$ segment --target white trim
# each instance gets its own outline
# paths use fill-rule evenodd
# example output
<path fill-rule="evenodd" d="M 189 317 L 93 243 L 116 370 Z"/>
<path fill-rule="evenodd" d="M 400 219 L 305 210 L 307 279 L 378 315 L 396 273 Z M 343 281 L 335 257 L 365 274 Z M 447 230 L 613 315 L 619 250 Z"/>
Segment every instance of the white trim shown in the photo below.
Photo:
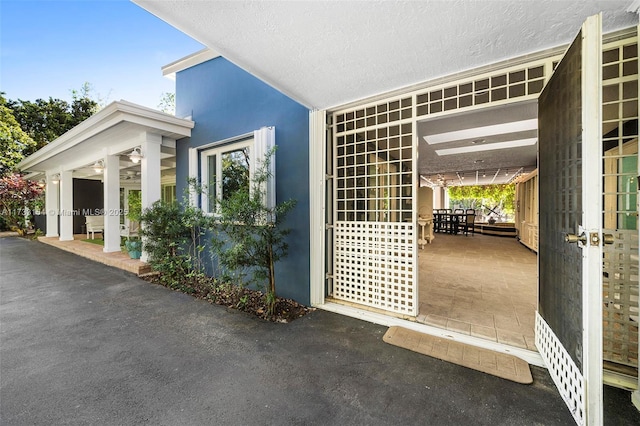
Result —
<path fill-rule="evenodd" d="M 309 197 L 310 231 L 310 302 L 313 306 L 325 303 L 325 246 L 326 242 L 325 235 L 325 217 L 326 211 L 325 198 L 326 142 L 326 110 L 314 110 L 309 113 Z"/>
<path fill-rule="evenodd" d="M 103 159 L 104 164 L 103 177 L 103 204 L 104 208 L 103 221 L 103 252 L 107 253 L 112 252 L 117 252 L 121 250 L 120 245 L 121 241 L 120 234 L 120 181 L 119 156 L 115 155 L 105 155 Z"/>
<path fill-rule="evenodd" d="M 602 130 L 602 15 L 598 14 L 587 19 L 582 28 L 582 119 L 583 126 L 582 137 L 582 204 L 583 215 L 582 224 L 588 234 L 595 233 L 602 242 L 602 144 L 601 140 Z M 603 421 L 603 398 L 602 383 L 603 379 L 602 304 L 602 244 L 588 244 L 583 249 L 582 293 L 583 301 L 582 317 L 583 325 L 583 360 L 582 367 L 585 384 L 585 425 L 600 425 Z"/>
<path fill-rule="evenodd" d="M 207 47 L 199 51 L 177 60 L 162 67 L 162 75 L 174 81 L 177 73 L 210 60 L 220 57 L 219 53 L 212 49 Z"/>
<path fill-rule="evenodd" d="M 120 123 L 127 122 L 154 129 L 154 132 L 164 136 L 179 138 L 191 136 L 191 129 L 196 125 L 193 121 L 180 118 L 122 100 L 113 102 L 95 114 L 20 162 L 17 167 L 22 170 L 30 169 L 55 156 Z"/>
<path fill-rule="evenodd" d="M 267 155 L 276 146 L 275 135 L 276 131 L 274 126 L 266 126 L 254 131 L 253 138 L 253 145 L 250 151 L 251 155 L 250 159 L 251 163 L 250 170 L 250 175 L 263 166 Z M 261 200 L 264 206 L 270 209 L 275 209 L 276 205 L 276 154 L 274 151 L 270 159 L 268 174 L 270 174 L 266 182 L 263 183 L 261 188 L 263 195 Z"/>
<path fill-rule="evenodd" d="M 59 218 L 59 241 L 71 241 L 74 239 L 73 234 L 73 174 L 72 170 L 64 170 L 59 173 L 60 180 L 58 184 L 59 188 L 59 205 L 60 209 Z"/>
<path fill-rule="evenodd" d="M 255 158 L 254 138 L 252 138 L 240 140 L 235 143 L 231 144 L 220 145 L 209 149 L 199 151 L 200 157 L 200 181 L 202 186 L 201 199 L 201 208 L 203 212 L 211 214 L 216 213 L 209 210 L 209 193 L 208 188 L 211 182 L 207 181 L 209 176 L 208 163 L 208 157 L 212 156 L 216 156 L 216 178 L 215 182 L 216 188 L 216 196 L 221 199 L 222 195 L 222 154 L 233 151 L 236 151 L 248 147 L 251 164 L 249 172 L 250 178 L 250 182 L 255 170 Z"/>
<path fill-rule="evenodd" d="M 46 174 L 45 207 L 46 211 L 46 237 L 59 237 L 59 226 L 58 222 L 59 206 L 59 182 L 54 184 L 52 181 L 54 175 L 58 173 L 55 171 L 47 171 Z"/>
<path fill-rule="evenodd" d="M 194 183 L 199 183 L 198 156 L 198 148 L 189 148 L 188 153 L 189 157 L 188 170 L 189 184 L 188 182 L 189 204 L 193 207 L 197 207 L 197 203 L 198 195 L 195 187 L 193 187 L 191 181 L 195 181 Z"/>
<path fill-rule="evenodd" d="M 323 304 L 314 305 L 316 308 L 336 313 L 387 327 L 398 326 L 422 333 L 467 344 L 481 348 L 516 356 L 530 364 L 541 367 L 546 367 L 540 354 L 536 352 L 507 345 L 472 336 L 419 323 L 412 321 L 399 318 L 333 302 L 328 302 Z"/>
<path fill-rule="evenodd" d="M 254 138 L 254 131 L 253 131 L 240 135 L 235 136 L 218 141 L 213 142 L 193 148 L 201 151 L 211 148 L 219 147 L 220 146 L 242 141 L 248 139 Z"/>

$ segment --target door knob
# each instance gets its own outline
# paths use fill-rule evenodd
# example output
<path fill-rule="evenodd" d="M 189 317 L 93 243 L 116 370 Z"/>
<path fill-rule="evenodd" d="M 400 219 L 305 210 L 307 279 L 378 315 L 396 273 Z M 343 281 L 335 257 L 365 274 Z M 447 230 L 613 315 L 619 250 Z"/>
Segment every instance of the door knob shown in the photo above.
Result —
<path fill-rule="evenodd" d="M 587 239 L 586 235 L 583 233 L 579 235 L 580 236 L 573 234 L 566 234 L 565 237 L 565 242 L 570 243 L 577 243 L 579 242 L 586 245 Z"/>

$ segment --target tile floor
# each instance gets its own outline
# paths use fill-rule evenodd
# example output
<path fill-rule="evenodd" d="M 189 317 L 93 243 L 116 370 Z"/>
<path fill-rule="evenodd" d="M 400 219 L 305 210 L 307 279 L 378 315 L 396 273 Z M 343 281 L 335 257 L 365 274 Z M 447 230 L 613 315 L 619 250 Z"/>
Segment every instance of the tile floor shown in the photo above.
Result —
<path fill-rule="evenodd" d="M 442 234 L 438 233 L 432 242 L 419 251 L 419 313 L 417 320 L 423 323 L 531 350 L 536 350 L 534 343 L 534 325 L 537 302 L 537 255 L 514 239 L 476 234 L 472 236 Z"/>

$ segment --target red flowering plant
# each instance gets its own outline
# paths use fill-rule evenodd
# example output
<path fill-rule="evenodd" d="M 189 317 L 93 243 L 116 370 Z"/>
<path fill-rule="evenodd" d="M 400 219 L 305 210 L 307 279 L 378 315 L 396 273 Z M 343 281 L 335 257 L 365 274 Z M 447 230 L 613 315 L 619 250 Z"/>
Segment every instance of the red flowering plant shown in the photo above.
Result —
<path fill-rule="evenodd" d="M 34 211 L 42 205 L 44 189 L 39 186 L 37 182 L 26 180 L 21 173 L 13 173 L 0 178 L 0 216 L 3 220 L 6 227 L 17 232 L 23 236 L 27 233 Z"/>

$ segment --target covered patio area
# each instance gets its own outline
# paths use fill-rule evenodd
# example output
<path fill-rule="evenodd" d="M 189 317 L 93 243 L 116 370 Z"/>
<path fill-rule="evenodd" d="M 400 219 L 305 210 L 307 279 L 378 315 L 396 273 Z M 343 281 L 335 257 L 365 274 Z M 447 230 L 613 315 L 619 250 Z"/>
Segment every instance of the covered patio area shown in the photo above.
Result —
<path fill-rule="evenodd" d="M 45 188 L 46 237 L 73 242 L 75 233 L 83 232 L 78 229 L 79 223 L 84 224 L 87 216 L 98 216 L 103 227 L 104 245 L 102 251 L 106 253 L 116 253 L 121 251 L 121 224 L 128 225 L 128 221 L 124 217 L 127 207 L 122 191 L 141 190 L 141 208 L 146 208 L 162 198 L 163 185 L 175 185 L 176 141 L 190 136 L 195 122 L 124 101 L 117 101 L 111 103 L 94 115 L 22 161 L 17 167 L 27 174 L 27 179 L 40 181 Z M 79 191 L 82 186 L 91 194 L 91 202 L 79 206 L 73 190 Z"/>

